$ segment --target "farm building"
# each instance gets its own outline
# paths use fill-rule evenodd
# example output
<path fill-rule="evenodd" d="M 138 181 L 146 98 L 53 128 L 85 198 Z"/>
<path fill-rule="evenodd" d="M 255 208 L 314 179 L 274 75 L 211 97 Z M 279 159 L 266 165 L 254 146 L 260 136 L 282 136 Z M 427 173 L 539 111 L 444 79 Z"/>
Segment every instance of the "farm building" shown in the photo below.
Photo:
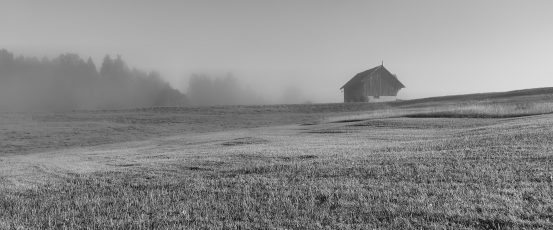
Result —
<path fill-rule="evenodd" d="M 391 101 L 396 100 L 396 97 L 399 90 L 406 87 L 397 79 L 395 75 L 390 72 L 382 65 L 370 69 L 357 74 L 339 89 L 343 90 L 344 96 L 344 102 L 374 102 Z"/>

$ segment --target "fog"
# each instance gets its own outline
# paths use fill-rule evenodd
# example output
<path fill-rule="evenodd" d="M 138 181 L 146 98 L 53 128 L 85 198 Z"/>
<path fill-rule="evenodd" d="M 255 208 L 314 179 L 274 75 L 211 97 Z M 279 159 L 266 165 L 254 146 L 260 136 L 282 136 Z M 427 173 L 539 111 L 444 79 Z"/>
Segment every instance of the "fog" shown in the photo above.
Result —
<path fill-rule="evenodd" d="M 146 72 L 136 69 L 130 69 L 120 56 L 113 58 L 106 55 L 98 69 L 91 57 L 85 60 L 75 54 L 64 54 L 52 59 L 44 58 L 16 56 L 6 50 L 0 50 L 0 109 L 18 111 L 38 110 L 61 111 L 80 109 L 115 109 L 160 106 L 181 106 L 187 104 L 186 96 L 172 87 L 156 72 Z"/>
<path fill-rule="evenodd" d="M 278 89 L 277 93 L 267 91 L 267 87 L 263 87 L 263 84 L 252 85 L 251 82 L 238 77 L 231 73 L 221 74 L 210 74 L 204 73 L 202 74 L 192 74 L 189 79 L 187 86 L 186 95 L 190 105 L 195 106 L 230 105 L 252 105 L 275 104 L 287 104 L 310 103 L 305 97 L 299 87 L 292 85 L 282 88 L 274 87 Z"/>
<path fill-rule="evenodd" d="M 18 56 L 3 48 L 0 52 L 0 110 L 15 111 L 63 111 L 85 109 L 122 109 L 148 107 L 175 106 L 251 105 L 309 103 L 300 88 L 292 84 L 282 88 L 278 94 L 263 92 L 264 88 L 251 86 L 251 82 L 245 81 L 231 73 L 220 74 L 206 73 L 191 74 L 188 79 L 186 91 L 181 92 L 169 84 L 158 72 L 152 71 L 148 72 L 135 68 L 130 68 L 121 56 L 112 57 L 107 55 L 103 58 L 101 64 L 97 66 L 92 58 L 83 59 L 77 54 L 69 53 L 60 55 L 52 59 L 46 58 Z"/>
<path fill-rule="evenodd" d="M 193 105 L 201 106 L 220 105 L 241 105 L 262 104 L 266 103 L 263 97 L 252 89 L 248 87 L 243 86 L 239 80 L 231 74 L 229 73 L 224 76 L 216 76 L 204 74 L 193 74 L 190 78 L 188 86 L 187 95 L 192 106 Z"/>
<path fill-rule="evenodd" d="M 332 0 L 278 1 L 237 0 L 233 1 L 163 1 L 129 0 L 111 1 L 30 0 L 26 1 L 4 1 L 0 10 L 0 48 L 25 57 L 17 62 L 33 66 L 18 69 L 17 77 L 2 75 L 1 107 L 59 108 L 63 109 L 88 108 L 189 105 L 306 103 L 343 102 L 339 88 L 356 74 L 382 63 L 407 87 L 399 91 L 398 98 L 403 99 L 553 86 L 553 52 L 552 1 L 540 0 L 522 3 L 518 1 L 442 1 L 432 0 L 410 1 L 336 1 Z M 56 69 L 56 62 L 73 58 L 65 53 L 79 56 L 77 63 L 84 70 L 76 75 Z M 123 71 L 101 72 L 106 53 Z M 95 64 L 97 75 L 86 72 L 83 62 Z M 189 87 L 191 83 L 200 85 L 206 92 Z M 123 67 L 122 62 L 132 67 Z"/>

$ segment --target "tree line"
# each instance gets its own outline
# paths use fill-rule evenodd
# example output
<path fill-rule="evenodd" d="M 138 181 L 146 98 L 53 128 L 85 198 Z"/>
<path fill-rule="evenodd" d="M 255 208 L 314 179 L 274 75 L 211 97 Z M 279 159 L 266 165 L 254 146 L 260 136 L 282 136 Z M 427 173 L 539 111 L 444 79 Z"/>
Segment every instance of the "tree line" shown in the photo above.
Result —
<path fill-rule="evenodd" d="M 0 50 L 0 109 L 11 109 L 22 110 L 33 109 L 62 110 L 85 109 L 110 109 L 165 106 L 181 106 L 187 104 L 186 96 L 166 83 L 157 72 L 146 72 L 136 69 L 130 69 L 120 56 L 113 58 L 106 55 L 99 69 L 91 58 L 85 60 L 76 54 L 63 54 L 53 59 L 30 57 L 16 56 L 6 50 Z"/>

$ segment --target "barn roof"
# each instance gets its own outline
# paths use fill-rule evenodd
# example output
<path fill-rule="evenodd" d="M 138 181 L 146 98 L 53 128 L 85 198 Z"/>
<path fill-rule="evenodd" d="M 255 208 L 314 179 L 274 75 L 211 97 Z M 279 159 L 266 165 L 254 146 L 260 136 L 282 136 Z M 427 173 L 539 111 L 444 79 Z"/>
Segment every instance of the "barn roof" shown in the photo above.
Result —
<path fill-rule="evenodd" d="M 391 78 L 399 88 L 405 88 L 405 86 L 399 81 L 395 75 L 390 72 L 382 65 L 375 67 L 357 74 L 339 89 L 342 89 L 348 85 L 353 84 L 359 84 L 359 83 L 367 80 L 372 77 L 376 75 L 375 73 L 379 72 L 379 70 L 385 71 Z"/>

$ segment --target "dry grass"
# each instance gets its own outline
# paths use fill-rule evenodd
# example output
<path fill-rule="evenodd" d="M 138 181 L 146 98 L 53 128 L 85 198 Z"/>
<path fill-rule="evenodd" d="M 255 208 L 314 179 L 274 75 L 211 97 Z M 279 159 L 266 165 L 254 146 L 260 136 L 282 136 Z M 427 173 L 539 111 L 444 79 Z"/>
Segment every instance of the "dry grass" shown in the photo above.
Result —
<path fill-rule="evenodd" d="M 429 111 L 425 111 L 412 114 L 403 115 L 409 117 L 435 117 L 458 118 L 500 118 L 517 117 L 548 114 L 553 113 L 553 103 L 548 101 L 543 102 L 510 103 L 504 103 L 500 104 L 496 103 L 480 103 L 472 105 L 456 106 L 451 106 L 443 108 L 436 108 Z"/>
<path fill-rule="evenodd" d="M 537 115 L 549 114 L 553 113 L 553 102 L 546 100 L 541 100 L 536 102 L 529 101 L 523 102 L 488 102 L 466 103 L 458 104 L 454 105 L 448 104 L 430 107 L 398 107 L 380 110 L 369 111 L 364 113 L 358 113 L 350 115 L 329 117 L 323 120 L 326 122 L 351 122 L 372 119 L 395 117 L 426 118 L 500 118 L 519 117 Z"/>

